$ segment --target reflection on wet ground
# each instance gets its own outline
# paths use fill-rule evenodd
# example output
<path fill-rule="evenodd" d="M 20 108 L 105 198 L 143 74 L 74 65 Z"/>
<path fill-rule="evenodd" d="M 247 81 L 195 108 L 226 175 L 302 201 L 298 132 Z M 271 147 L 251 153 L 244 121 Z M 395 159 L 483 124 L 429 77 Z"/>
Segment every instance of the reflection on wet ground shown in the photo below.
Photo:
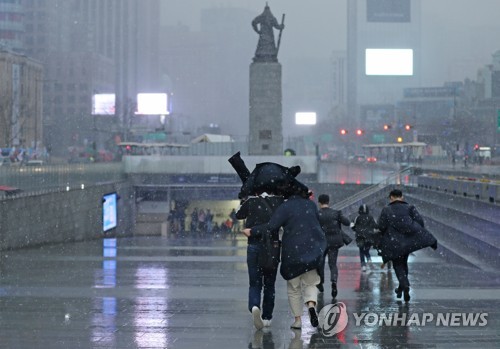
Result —
<path fill-rule="evenodd" d="M 374 257 L 374 268 L 362 273 L 360 269 L 356 246 L 341 248 L 338 301 L 345 304 L 348 317 L 347 327 L 339 333 L 320 331 L 311 327 L 305 312 L 302 331 L 289 330 L 292 319 L 288 307 L 285 282 L 278 277 L 276 304 L 272 327 L 266 331 L 254 331 L 247 308 L 246 241 L 241 238 L 224 240 L 148 237 L 109 239 L 2 252 L 0 267 L 0 348 L 331 348 L 342 347 L 387 348 L 428 347 L 483 348 L 496 347 L 500 341 L 500 274 L 483 272 L 466 266 L 447 264 L 431 251 L 421 251 L 410 257 L 411 303 L 399 303 L 393 294 L 398 282 L 392 270 L 380 269 L 380 258 Z M 452 313 L 488 313 L 486 326 L 467 326 L 448 318 L 448 325 L 436 324 L 436 320 L 420 323 L 423 316 Z M 330 288 L 326 285 L 324 293 L 319 296 L 318 310 L 331 303 Z M 411 325 L 403 327 L 397 319 L 413 319 Z"/>

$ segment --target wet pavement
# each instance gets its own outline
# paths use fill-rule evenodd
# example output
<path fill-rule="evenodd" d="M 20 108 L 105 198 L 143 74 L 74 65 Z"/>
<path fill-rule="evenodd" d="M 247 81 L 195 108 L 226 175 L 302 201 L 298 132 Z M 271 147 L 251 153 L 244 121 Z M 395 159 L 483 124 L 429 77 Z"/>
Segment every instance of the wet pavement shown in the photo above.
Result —
<path fill-rule="evenodd" d="M 380 269 L 380 257 L 374 257 L 373 268 L 363 273 L 360 269 L 357 247 L 349 246 L 341 249 L 339 260 L 340 275 L 338 301 L 345 304 L 348 321 L 346 329 L 334 335 L 326 326 L 321 331 L 312 327 L 304 310 L 302 332 L 288 329 L 292 322 L 286 295 L 286 284 L 280 276 L 277 281 L 276 304 L 272 326 L 264 331 L 254 331 L 247 303 L 246 242 L 241 236 L 234 240 L 146 237 L 103 240 L 42 247 L 1 253 L 0 274 L 0 348 L 249 348 L 333 348 L 342 347 L 367 348 L 498 348 L 500 344 L 500 273 L 485 272 L 466 266 L 445 263 L 433 250 L 420 251 L 410 257 L 411 300 L 408 305 L 397 300 L 393 290 L 398 285 L 393 270 Z M 330 288 L 327 284 L 324 293 L 320 294 L 318 310 L 331 303 Z M 463 326 L 462 314 L 483 315 L 473 326 Z M 398 316 L 413 319 L 406 327 L 397 322 L 379 322 L 384 317 L 397 320 Z"/>

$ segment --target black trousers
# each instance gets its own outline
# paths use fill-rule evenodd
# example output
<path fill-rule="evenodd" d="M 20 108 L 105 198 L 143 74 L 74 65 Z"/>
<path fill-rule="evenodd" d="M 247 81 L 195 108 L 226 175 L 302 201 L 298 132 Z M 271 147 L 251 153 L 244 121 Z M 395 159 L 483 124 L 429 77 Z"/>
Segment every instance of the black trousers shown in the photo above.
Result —
<path fill-rule="evenodd" d="M 325 274 L 325 261 L 327 255 L 328 257 L 328 262 L 330 270 L 330 281 L 333 283 L 337 283 L 338 276 L 338 272 L 337 261 L 339 249 L 338 248 L 328 247 L 325 252 L 320 266 L 318 269 L 318 273 L 320 276 L 320 284 L 324 284 Z"/>
<path fill-rule="evenodd" d="M 405 255 L 398 258 L 392 260 L 393 264 L 393 267 L 399 282 L 399 287 L 402 291 L 405 288 L 410 286 L 410 284 L 408 280 L 408 255 Z"/>

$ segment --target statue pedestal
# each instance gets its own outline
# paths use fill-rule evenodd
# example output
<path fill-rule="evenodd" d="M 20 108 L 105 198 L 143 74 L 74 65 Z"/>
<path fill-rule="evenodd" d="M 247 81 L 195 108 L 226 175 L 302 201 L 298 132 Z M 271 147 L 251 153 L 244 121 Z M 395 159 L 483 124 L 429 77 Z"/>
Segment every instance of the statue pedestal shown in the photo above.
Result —
<path fill-rule="evenodd" d="M 282 73 L 281 64 L 276 62 L 255 62 L 250 65 L 250 77 L 249 130 L 249 147 L 248 151 L 249 155 L 283 155 L 282 119 L 282 86 L 281 79 Z"/>

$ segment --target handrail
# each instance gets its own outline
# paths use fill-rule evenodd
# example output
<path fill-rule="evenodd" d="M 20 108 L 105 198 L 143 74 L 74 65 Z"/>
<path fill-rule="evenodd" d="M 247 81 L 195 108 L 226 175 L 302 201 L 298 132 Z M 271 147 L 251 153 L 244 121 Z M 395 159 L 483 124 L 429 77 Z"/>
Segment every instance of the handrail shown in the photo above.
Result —
<path fill-rule="evenodd" d="M 371 195 L 393 183 L 399 185 L 401 184 L 401 176 L 408 174 L 412 172 L 413 167 L 410 166 L 399 171 L 386 178 L 386 179 L 376 184 L 370 186 L 343 200 L 332 205 L 332 208 L 339 210 L 345 209 L 346 207 L 350 206 L 358 201 Z"/>

